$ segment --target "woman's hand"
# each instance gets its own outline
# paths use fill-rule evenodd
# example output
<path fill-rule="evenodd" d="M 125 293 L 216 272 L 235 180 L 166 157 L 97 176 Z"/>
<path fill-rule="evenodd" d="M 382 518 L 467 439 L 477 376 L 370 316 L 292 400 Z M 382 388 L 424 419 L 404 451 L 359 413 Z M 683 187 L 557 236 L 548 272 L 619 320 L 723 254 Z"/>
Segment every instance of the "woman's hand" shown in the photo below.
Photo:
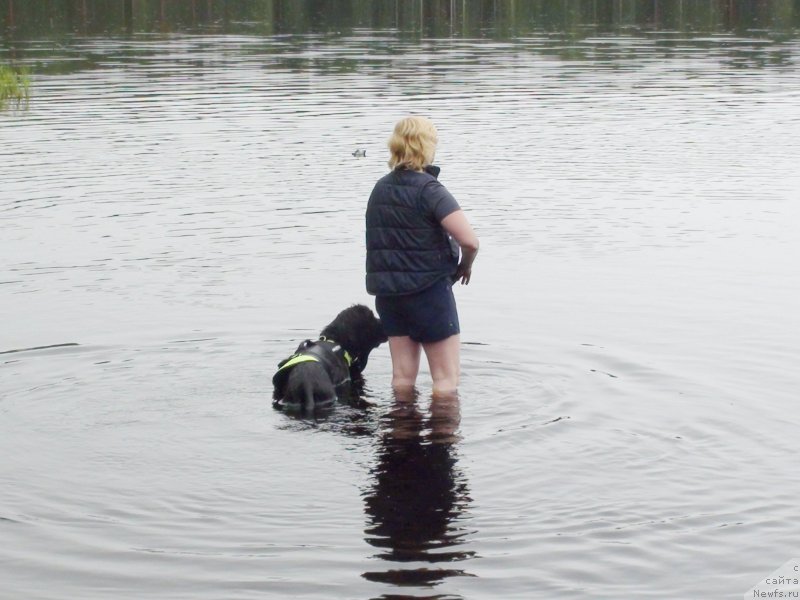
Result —
<path fill-rule="evenodd" d="M 462 261 L 458 266 L 456 271 L 452 278 L 453 284 L 460 280 L 462 285 L 468 285 L 471 277 L 471 265 L 468 266 Z"/>

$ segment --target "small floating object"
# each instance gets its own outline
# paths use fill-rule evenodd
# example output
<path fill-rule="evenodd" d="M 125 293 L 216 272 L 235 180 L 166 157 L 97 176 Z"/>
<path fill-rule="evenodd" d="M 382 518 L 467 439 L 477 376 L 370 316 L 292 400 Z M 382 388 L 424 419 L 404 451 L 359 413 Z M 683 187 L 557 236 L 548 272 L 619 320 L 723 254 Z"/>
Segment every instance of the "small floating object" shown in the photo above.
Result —
<path fill-rule="evenodd" d="M 366 150 L 364 149 L 357 149 L 351 154 L 355 157 L 365 157 L 366 155 Z"/>

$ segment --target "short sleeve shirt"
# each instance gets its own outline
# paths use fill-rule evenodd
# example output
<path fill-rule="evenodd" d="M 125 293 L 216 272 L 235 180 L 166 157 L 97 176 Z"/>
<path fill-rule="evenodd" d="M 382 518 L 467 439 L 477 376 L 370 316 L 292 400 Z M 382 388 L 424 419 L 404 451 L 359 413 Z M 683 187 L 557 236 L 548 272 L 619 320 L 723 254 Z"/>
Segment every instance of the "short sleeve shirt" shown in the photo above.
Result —
<path fill-rule="evenodd" d="M 437 180 L 433 180 L 424 186 L 422 195 L 427 216 L 439 223 L 446 217 L 452 213 L 460 209 L 459 204 L 446 187 Z"/>

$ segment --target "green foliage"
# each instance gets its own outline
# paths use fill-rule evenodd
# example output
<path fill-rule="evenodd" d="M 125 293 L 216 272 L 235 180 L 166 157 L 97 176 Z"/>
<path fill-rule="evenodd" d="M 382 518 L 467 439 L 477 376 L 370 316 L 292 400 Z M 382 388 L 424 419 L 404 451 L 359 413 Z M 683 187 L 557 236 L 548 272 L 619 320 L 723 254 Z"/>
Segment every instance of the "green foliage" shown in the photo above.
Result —
<path fill-rule="evenodd" d="M 270 35 L 276 33 L 346 32 L 354 28 L 389 29 L 435 37 L 450 36 L 481 37 L 486 36 L 511 37 L 536 31 L 565 32 L 586 31 L 588 27 L 602 31 L 636 28 L 663 30 L 715 32 L 723 31 L 774 30 L 793 35 L 800 26 L 800 0 L 0 0 L 0 35 L 4 27 L 9 36 L 71 32 L 79 34 L 190 31 L 256 32 Z"/>
<path fill-rule="evenodd" d="M 0 109 L 4 109 L 8 106 L 14 104 L 18 109 L 22 103 L 28 103 L 30 96 L 30 76 L 29 72 L 25 67 L 17 69 L 10 66 L 0 65 Z"/>

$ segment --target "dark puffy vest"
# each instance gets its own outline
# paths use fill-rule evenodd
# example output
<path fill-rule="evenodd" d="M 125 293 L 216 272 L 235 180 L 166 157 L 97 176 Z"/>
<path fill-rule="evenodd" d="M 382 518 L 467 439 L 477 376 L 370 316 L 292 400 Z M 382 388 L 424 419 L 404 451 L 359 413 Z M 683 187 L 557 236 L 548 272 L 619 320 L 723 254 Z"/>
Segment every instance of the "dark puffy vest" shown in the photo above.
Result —
<path fill-rule="evenodd" d="M 438 168 L 434 167 L 428 172 L 420 172 L 404 169 L 395 169 L 377 182 L 370 196 L 366 213 L 366 287 L 369 294 L 387 296 L 409 294 L 426 289 L 442 278 L 451 277 L 457 268 L 459 252 L 458 246 L 435 219 L 425 204 L 423 191 L 425 186 L 436 179 Z"/>

